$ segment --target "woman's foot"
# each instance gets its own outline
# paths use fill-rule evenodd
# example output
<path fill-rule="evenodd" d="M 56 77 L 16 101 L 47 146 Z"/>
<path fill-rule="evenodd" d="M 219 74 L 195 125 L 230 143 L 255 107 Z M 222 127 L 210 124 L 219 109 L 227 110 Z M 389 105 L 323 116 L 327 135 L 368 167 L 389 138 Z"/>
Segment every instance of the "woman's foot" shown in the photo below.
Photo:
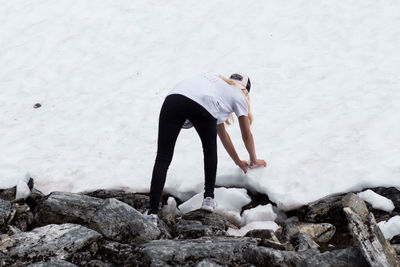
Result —
<path fill-rule="evenodd" d="M 146 211 L 143 215 L 144 218 L 146 219 L 155 226 L 157 227 L 158 219 L 158 218 L 157 214 L 148 214 L 149 211 Z"/>
<path fill-rule="evenodd" d="M 207 198 L 204 198 L 201 209 L 204 210 L 211 212 L 213 212 L 216 206 L 216 204 L 213 198 L 209 197 L 205 197 Z"/>

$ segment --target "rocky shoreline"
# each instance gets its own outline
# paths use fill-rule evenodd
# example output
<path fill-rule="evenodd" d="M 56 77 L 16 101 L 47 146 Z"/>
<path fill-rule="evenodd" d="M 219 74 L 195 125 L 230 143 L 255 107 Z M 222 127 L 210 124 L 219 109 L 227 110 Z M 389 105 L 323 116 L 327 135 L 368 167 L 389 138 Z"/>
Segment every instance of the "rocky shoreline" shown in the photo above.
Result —
<path fill-rule="evenodd" d="M 29 185 L 31 195 L 25 199 L 15 199 L 16 188 L 4 189 L 0 190 L 0 266 L 89 266 L 93 267 L 114 266 L 366 266 L 400 266 L 400 234 L 386 241 L 376 222 L 386 221 L 392 217 L 400 214 L 400 192 L 395 188 L 370 188 L 375 192 L 391 200 L 396 208 L 391 213 L 375 209 L 353 193 L 330 196 L 279 216 L 276 222 L 280 227 L 277 231 L 267 230 L 251 230 L 243 237 L 228 236 L 228 228 L 238 229 L 238 225 L 219 214 L 196 210 L 182 215 L 175 212 L 173 204 L 158 215 L 161 219 L 157 228 L 140 216 L 146 208 L 148 201 L 148 195 L 131 193 L 115 190 L 100 190 L 78 194 L 63 192 L 53 192 L 46 196 L 34 188 L 34 182 L 31 178 Z M 252 202 L 242 209 L 247 209 L 269 203 L 268 197 L 249 191 Z"/>

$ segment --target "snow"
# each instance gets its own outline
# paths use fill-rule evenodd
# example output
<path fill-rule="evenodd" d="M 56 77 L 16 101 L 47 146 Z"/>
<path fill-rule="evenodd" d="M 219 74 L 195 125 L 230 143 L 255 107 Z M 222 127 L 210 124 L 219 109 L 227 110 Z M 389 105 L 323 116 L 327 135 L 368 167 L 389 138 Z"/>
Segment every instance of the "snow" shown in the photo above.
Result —
<path fill-rule="evenodd" d="M 360 198 L 367 202 L 371 204 L 374 209 L 377 209 L 385 211 L 391 213 L 394 209 L 395 207 L 392 201 L 389 199 L 380 195 L 369 189 L 368 190 L 361 192 L 357 194 Z"/>
<path fill-rule="evenodd" d="M 156 150 L 158 114 L 164 97 L 174 84 L 189 76 L 205 72 L 226 75 L 238 71 L 247 73 L 252 81 L 251 106 L 254 117 L 252 128 L 258 157 L 267 160 L 267 168 L 252 169 L 245 175 L 234 165 L 219 142 L 218 185 L 238 184 L 265 194 L 283 210 L 289 210 L 328 195 L 378 186 L 394 186 L 400 189 L 400 167 L 399 146 L 400 82 L 398 71 L 400 64 L 399 1 L 358 0 L 341 2 L 331 0 L 247 1 L 230 0 L 206 1 L 126 1 L 84 0 L 80 1 L 17 0 L 3 2 L 0 8 L 1 25 L 0 30 L 0 188 L 15 186 L 29 172 L 35 179 L 37 188 L 45 193 L 57 190 L 75 192 L 99 189 L 122 189 L 132 192 L 148 192 Z M 173 161 L 168 174 L 165 190 L 185 201 L 203 190 L 203 161 L 201 144 L 194 130 L 183 130 L 179 136 Z M 241 158 L 248 159 L 236 122 L 227 129 Z M 41 108 L 32 108 L 37 103 L 41 103 Z"/>
<path fill-rule="evenodd" d="M 241 220 L 241 216 L 240 214 L 243 207 L 251 202 L 251 198 L 247 195 L 247 191 L 242 188 L 216 188 L 214 194 L 214 199 L 216 203 L 216 207 L 214 211 L 215 212 L 224 216 L 231 219 L 233 223 L 239 224 Z M 197 194 L 187 201 L 182 204 L 178 207 L 180 211 L 184 214 L 189 212 L 200 208 L 202 204 L 203 198 L 203 191 L 202 193 Z"/>
<path fill-rule="evenodd" d="M 246 225 L 252 222 L 259 221 L 273 221 L 277 218 L 277 214 L 274 212 L 273 207 L 270 203 L 266 205 L 260 205 L 252 209 L 245 210 L 242 215 L 242 219 L 241 226 Z"/>
<path fill-rule="evenodd" d="M 252 230 L 259 229 L 266 229 L 273 230 L 274 232 L 280 227 L 275 222 L 271 221 L 254 221 L 256 222 L 252 222 L 243 227 L 239 229 L 236 229 L 230 228 L 227 230 L 227 234 L 233 236 L 243 236 L 248 232 Z"/>
<path fill-rule="evenodd" d="M 397 215 L 389 219 L 387 222 L 383 221 L 384 222 L 379 222 L 378 225 L 380 228 L 383 234 L 386 239 L 391 240 L 394 236 L 399 235 L 400 235 L 400 216 Z"/>

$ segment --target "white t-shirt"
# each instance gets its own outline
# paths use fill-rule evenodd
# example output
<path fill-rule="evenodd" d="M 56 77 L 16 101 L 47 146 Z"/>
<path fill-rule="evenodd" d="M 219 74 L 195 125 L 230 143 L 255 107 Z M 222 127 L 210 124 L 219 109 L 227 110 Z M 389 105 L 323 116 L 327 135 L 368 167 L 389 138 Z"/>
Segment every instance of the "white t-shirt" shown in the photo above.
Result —
<path fill-rule="evenodd" d="M 231 113 L 234 112 L 237 117 L 244 116 L 248 116 L 248 112 L 246 102 L 239 88 L 228 84 L 216 75 L 202 74 L 179 82 L 169 93 L 168 95 L 175 94 L 179 94 L 187 97 L 196 102 L 206 109 L 213 117 L 217 119 L 217 124 L 224 123 Z"/>

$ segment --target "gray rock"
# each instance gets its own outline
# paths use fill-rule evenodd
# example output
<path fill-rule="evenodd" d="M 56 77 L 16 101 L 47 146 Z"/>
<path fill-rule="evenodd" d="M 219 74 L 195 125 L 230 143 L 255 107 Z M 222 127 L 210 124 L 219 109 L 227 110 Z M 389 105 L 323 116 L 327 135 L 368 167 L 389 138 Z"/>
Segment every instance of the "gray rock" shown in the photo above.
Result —
<path fill-rule="evenodd" d="M 58 261 L 40 262 L 28 265 L 27 267 L 78 267 L 78 265 L 73 264 L 69 262 L 61 260 L 56 260 Z"/>
<path fill-rule="evenodd" d="M 246 233 L 245 237 L 260 238 L 261 240 L 259 245 L 262 246 L 268 247 L 280 250 L 290 250 L 288 251 L 294 250 L 293 246 L 288 242 L 282 244 L 276 236 L 274 232 L 274 231 L 267 229 L 255 229 Z"/>
<path fill-rule="evenodd" d="M 216 226 L 224 230 L 226 230 L 230 227 L 236 229 L 238 228 L 223 216 L 216 213 L 212 213 L 198 209 L 199 210 L 192 211 L 183 215 L 181 219 L 188 220 L 194 220 L 199 221 L 204 225 Z"/>
<path fill-rule="evenodd" d="M 250 238 L 214 237 L 203 237 L 198 239 L 186 240 L 156 240 L 142 245 L 143 260 L 143 264 L 147 264 L 151 266 L 192 266 L 206 259 L 207 259 L 223 266 L 238 266 L 245 263 L 243 256 L 243 251 L 250 245 L 257 245 L 257 240 Z"/>
<path fill-rule="evenodd" d="M 104 199 L 113 198 L 117 199 L 129 205 L 134 208 L 141 213 L 142 213 L 147 209 L 149 201 L 149 196 L 141 194 L 126 192 L 122 190 L 96 190 L 96 191 L 84 193 L 87 195 L 93 197 Z"/>
<path fill-rule="evenodd" d="M 21 205 L 16 204 L 16 212 L 15 216 L 12 221 L 11 224 L 15 226 L 22 231 L 27 231 L 27 230 L 32 228 L 33 226 L 33 214 L 30 209 L 28 205 L 25 204 Z"/>
<path fill-rule="evenodd" d="M 211 260 L 206 259 L 201 261 L 194 266 L 198 267 L 222 267 L 222 265 L 220 265 L 215 262 Z"/>
<path fill-rule="evenodd" d="M 14 244 L 8 235 L 4 234 L 5 235 L 0 235 L 0 251 L 8 248 L 13 246 Z"/>
<path fill-rule="evenodd" d="M 13 246 L 6 253 L 10 258 L 17 259 L 17 262 L 34 262 L 40 260 L 65 260 L 80 249 L 81 249 L 87 246 L 101 238 L 101 235 L 97 232 L 80 225 L 70 224 L 64 224 L 60 225 L 49 225 L 37 228 L 29 232 L 24 232 L 11 236 L 10 238 L 13 243 Z"/>
<path fill-rule="evenodd" d="M 400 244 L 393 244 L 392 246 L 394 250 L 395 250 L 398 255 L 400 254 Z"/>
<path fill-rule="evenodd" d="M 16 212 L 16 205 L 8 201 L 1 199 L 0 200 L 0 233 L 5 232 L 7 231 L 7 227 L 10 222 L 14 219 Z"/>
<path fill-rule="evenodd" d="M 78 194 L 59 192 L 54 192 L 42 201 L 37 207 L 34 214 L 36 222 L 40 225 L 44 225 L 54 223 L 58 224 L 63 223 L 75 223 L 83 225 L 102 233 L 105 237 L 122 242 L 141 242 L 156 238 L 161 235 L 159 229 L 150 223 L 136 210 L 127 204 L 115 199 L 107 199 L 105 200 Z"/>
<path fill-rule="evenodd" d="M 314 249 L 310 249 L 302 252 L 282 251 L 264 247 L 250 246 L 244 252 L 245 260 L 257 266 L 271 266 L 288 267 L 297 266 L 308 267 L 321 266 L 325 267 L 356 266 L 367 266 L 365 261 L 357 248 L 337 250 L 330 252 L 320 253 Z"/>
<path fill-rule="evenodd" d="M 368 263 L 372 266 L 400 266 L 400 262 L 394 250 L 388 241 L 386 241 L 381 231 L 377 225 L 373 214 L 369 212 L 364 202 L 357 195 L 350 193 L 343 200 L 343 209 L 349 222 L 351 231 L 355 239 L 357 239 L 361 252 Z"/>
<path fill-rule="evenodd" d="M 313 223 L 297 223 L 295 224 L 299 231 L 299 232 L 305 234 L 311 238 L 316 242 L 325 243 L 329 241 L 334 235 L 336 231 L 336 227 L 331 224 L 327 223 L 319 223 L 321 224 Z"/>
<path fill-rule="evenodd" d="M 151 239 L 155 239 L 160 235 L 160 231 L 146 220 L 139 212 L 127 204 L 115 199 L 106 199 L 93 216 L 91 224 L 94 228 L 108 238 L 121 242 L 135 242 L 146 241 Z"/>
<path fill-rule="evenodd" d="M 201 237 L 206 236 L 225 236 L 226 232 L 222 229 L 220 227 L 207 225 L 202 225 L 202 223 L 198 221 L 195 221 L 181 220 L 180 223 L 175 225 L 175 228 L 174 235 L 182 239 L 192 239 Z"/>
<path fill-rule="evenodd" d="M 15 199 L 16 195 L 16 186 L 13 186 L 15 187 L 4 189 L 0 189 L 0 199 L 8 201 L 13 201 Z"/>
<path fill-rule="evenodd" d="M 290 243 L 291 243 L 296 251 L 304 251 L 310 249 L 315 249 L 319 247 L 319 245 L 312 240 L 308 235 L 301 233 L 297 233 L 291 237 Z"/>
<path fill-rule="evenodd" d="M 303 222 L 322 223 L 329 223 L 335 226 L 338 231 L 343 232 L 347 232 L 347 222 L 346 217 L 343 212 L 342 199 L 344 195 L 340 195 L 330 196 L 308 204 L 295 211 L 295 215 Z"/>

